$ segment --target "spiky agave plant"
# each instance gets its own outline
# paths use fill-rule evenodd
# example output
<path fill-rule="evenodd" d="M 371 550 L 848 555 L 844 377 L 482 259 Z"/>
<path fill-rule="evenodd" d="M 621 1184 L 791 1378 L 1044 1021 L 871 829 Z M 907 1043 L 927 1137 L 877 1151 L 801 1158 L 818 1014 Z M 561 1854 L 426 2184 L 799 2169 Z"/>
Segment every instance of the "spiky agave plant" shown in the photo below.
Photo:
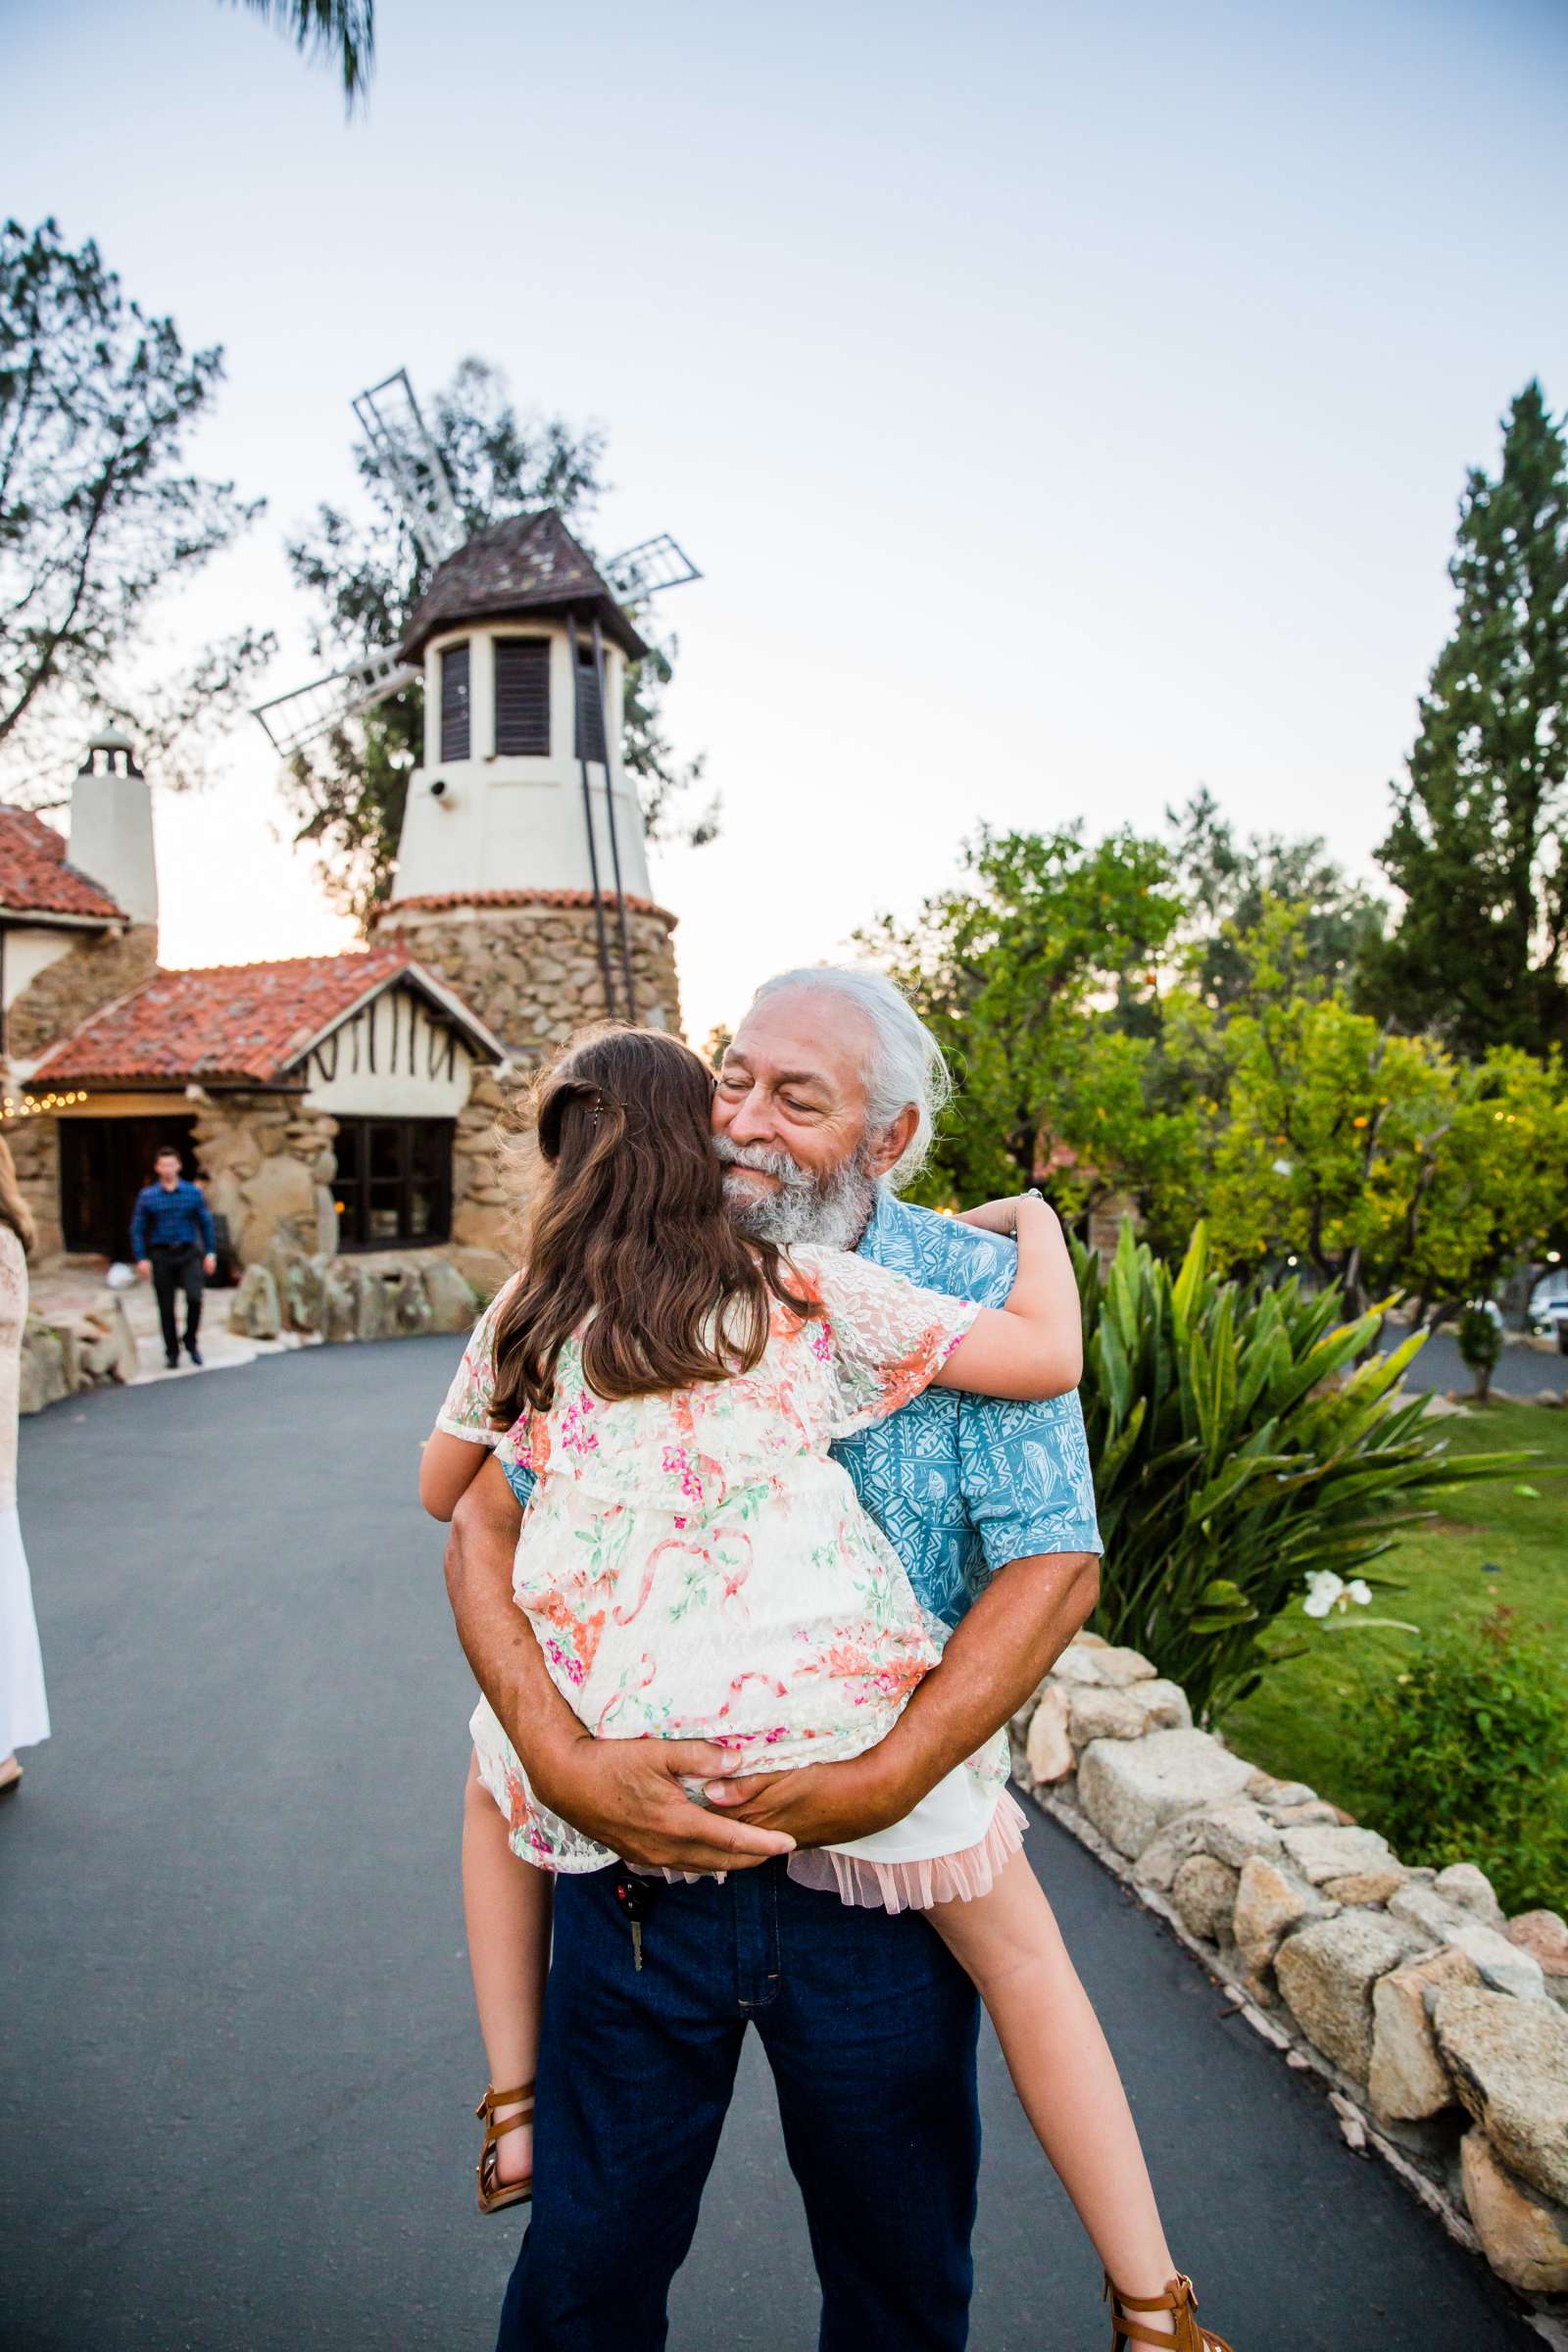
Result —
<path fill-rule="evenodd" d="M 1105 1554 L 1095 1630 L 1143 1651 L 1185 1688 L 1197 1712 L 1211 1720 L 1254 1689 L 1267 1661 L 1262 1635 L 1302 1593 L 1312 1571 L 1364 1572 L 1449 1489 L 1512 1469 L 1526 1456 L 1503 1453 L 1451 1458 L 1419 1395 L 1405 1395 L 1401 1378 L 1424 1340 L 1418 1332 L 1387 1355 L 1368 1354 L 1386 1309 L 1344 1323 L 1337 1291 L 1307 1297 L 1296 1280 L 1275 1289 L 1249 1289 L 1210 1272 L 1202 1224 L 1174 1274 L 1126 1224 L 1108 1274 L 1091 1251 L 1075 1251 L 1087 1340 L 1082 1396 Z"/>

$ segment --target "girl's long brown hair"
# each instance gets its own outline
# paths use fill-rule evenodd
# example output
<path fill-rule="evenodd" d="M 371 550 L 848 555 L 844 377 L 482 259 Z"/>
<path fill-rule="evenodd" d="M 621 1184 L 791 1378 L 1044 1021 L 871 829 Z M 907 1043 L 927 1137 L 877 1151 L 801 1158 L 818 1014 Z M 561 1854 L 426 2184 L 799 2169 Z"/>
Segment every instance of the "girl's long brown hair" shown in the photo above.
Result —
<path fill-rule="evenodd" d="M 503 1311 L 496 1330 L 494 1420 L 509 1427 L 526 1407 L 548 1408 L 562 1347 L 581 1328 L 584 1377 L 595 1395 L 609 1401 L 718 1380 L 754 1367 L 764 1351 L 775 1298 L 805 1317 L 815 1307 L 790 1291 L 776 1248 L 743 1239 L 727 1217 L 710 1129 L 711 1076 L 697 1054 L 673 1037 L 652 1029 L 607 1029 L 573 1045 L 540 1080 L 536 1093 L 538 1144 L 549 1174 L 531 1222 L 523 1278 Z"/>

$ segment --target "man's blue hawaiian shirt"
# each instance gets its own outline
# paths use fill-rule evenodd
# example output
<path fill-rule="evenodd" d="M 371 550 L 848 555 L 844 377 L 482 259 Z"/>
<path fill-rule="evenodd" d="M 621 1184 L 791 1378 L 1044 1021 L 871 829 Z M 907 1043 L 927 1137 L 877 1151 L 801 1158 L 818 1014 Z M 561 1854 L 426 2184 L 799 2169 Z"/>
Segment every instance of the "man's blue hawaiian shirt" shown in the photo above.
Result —
<path fill-rule="evenodd" d="M 995 1572 L 1016 1558 L 1059 1552 L 1100 1552 L 1093 1479 L 1077 1394 L 1031 1405 L 1006 1402 L 931 1387 L 887 1420 L 833 1448 L 851 1474 L 861 1502 L 899 1551 L 917 1596 L 935 1614 L 955 1626 Z M 1001 1307 L 1010 1291 L 1016 1254 L 1011 1242 L 903 1201 L 883 1189 L 858 1252 L 928 1289 Z"/>

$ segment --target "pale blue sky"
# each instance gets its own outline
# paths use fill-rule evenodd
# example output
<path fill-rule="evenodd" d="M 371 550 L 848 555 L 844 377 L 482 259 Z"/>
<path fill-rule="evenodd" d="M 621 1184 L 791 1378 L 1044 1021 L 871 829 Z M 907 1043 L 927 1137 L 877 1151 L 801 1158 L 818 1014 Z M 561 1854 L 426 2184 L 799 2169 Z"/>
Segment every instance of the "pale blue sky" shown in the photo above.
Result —
<path fill-rule="evenodd" d="M 345 127 L 336 86 L 259 24 L 206 0 L 66 0 L 47 12 L 0 0 L 8 147 L 0 202 L 99 241 L 134 295 L 228 352 L 228 383 L 199 457 L 272 504 L 254 539 L 187 597 L 176 625 L 192 634 L 251 615 L 284 636 L 277 687 L 309 674 L 279 544 L 318 497 L 347 494 L 351 393 L 401 363 L 429 390 L 469 351 L 501 363 L 519 399 L 612 430 L 607 545 L 674 527 L 708 575 L 667 604 L 684 643 L 670 724 L 725 796 L 722 841 L 657 860 L 657 887 L 677 911 L 690 1027 L 700 1036 L 779 962 L 832 954 L 877 906 L 906 909 L 946 880 L 972 824 L 1152 823 L 1201 778 L 1247 825 L 1321 830 L 1351 863 L 1367 860 L 1449 605 L 1445 566 L 1465 465 L 1494 460 L 1496 416 L 1532 372 L 1568 407 L 1562 223 L 1568 216 L 1568 10 L 1557 0 L 1467 0 L 1455 5 L 904 5 L 542 9 L 489 0 L 379 0 L 379 65 L 368 115 Z M 284 848 L 265 742 L 247 730 L 215 793 L 160 811 L 168 954 L 181 962 L 305 951 L 337 939 L 303 858 Z"/>

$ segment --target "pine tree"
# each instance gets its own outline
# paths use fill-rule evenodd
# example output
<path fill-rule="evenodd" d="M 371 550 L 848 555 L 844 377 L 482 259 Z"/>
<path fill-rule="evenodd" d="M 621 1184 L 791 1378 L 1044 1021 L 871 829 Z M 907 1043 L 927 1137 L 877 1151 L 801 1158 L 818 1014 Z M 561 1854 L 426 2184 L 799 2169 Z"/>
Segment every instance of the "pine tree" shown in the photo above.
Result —
<path fill-rule="evenodd" d="M 1533 380 L 1515 400 L 1503 425 L 1502 464 L 1496 479 L 1472 469 L 1462 498 L 1456 550 L 1449 567 L 1459 601 L 1454 629 L 1432 672 L 1404 780 L 1395 785 L 1396 814 L 1378 858 L 1405 901 L 1396 931 L 1371 960 L 1368 995 L 1386 1014 L 1414 1029 L 1431 1029 L 1464 1054 L 1507 1044 L 1538 1054 L 1568 1038 L 1568 446 Z"/>

